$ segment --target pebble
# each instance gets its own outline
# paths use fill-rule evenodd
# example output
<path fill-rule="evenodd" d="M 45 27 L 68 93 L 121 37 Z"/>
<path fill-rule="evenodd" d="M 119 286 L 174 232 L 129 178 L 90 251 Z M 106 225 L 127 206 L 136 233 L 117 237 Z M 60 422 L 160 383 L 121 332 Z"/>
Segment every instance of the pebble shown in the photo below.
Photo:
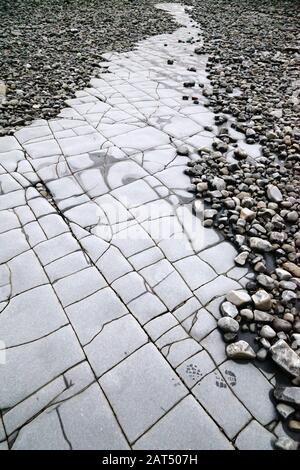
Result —
<path fill-rule="evenodd" d="M 269 323 L 273 322 L 274 318 L 274 316 L 264 311 L 258 310 L 254 310 L 254 318 L 256 322 L 263 323 Z"/>
<path fill-rule="evenodd" d="M 295 291 L 297 288 L 297 284 L 291 281 L 282 281 L 279 283 L 279 287 L 282 289 Z"/>
<path fill-rule="evenodd" d="M 271 231 L 269 237 L 271 242 L 276 243 L 282 244 L 285 240 L 286 236 L 285 233 L 281 232 L 279 232 Z"/>
<path fill-rule="evenodd" d="M 256 354 L 256 358 L 261 361 L 264 361 L 266 359 L 268 352 L 265 348 L 262 348 L 258 350 Z"/>
<path fill-rule="evenodd" d="M 239 160 L 243 160 L 247 159 L 248 156 L 246 152 L 240 148 L 239 147 L 234 150 L 234 154 L 235 158 L 237 158 Z"/>
<path fill-rule="evenodd" d="M 180 155 L 185 156 L 189 155 L 189 151 L 188 147 L 184 146 L 180 146 L 178 147 L 177 148 L 177 154 Z"/>
<path fill-rule="evenodd" d="M 245 220 L 247 221 L 251 221 L 255 218 L 256 214 L 257 213 L 247 208 L 242 208 L 240 212 L 240 218 Z"/>
<path fill-rule="evenodd" d="M 194 50 L 195 54 L 203 54 L 203 49 L 200 45 L 198 48 L 197 46 Z"/>
<path fill-rule="evenodd" d="M 234 359 L 253 359 L 257 356 L 256 355 L 254 351 L 251 347 L 246 341 L 241 340 L 239 341 L 231 344 L 226 347 L 226 352 L 228 357 Z"/>
<path fill-rule="evenodd" d="M 235 320 L 232 318 L 228 316 L 227 316 L 219 319 L 217 323 L 219 328 L 223 331 L 225 332 L 236 333 L 239 331 L 239 323 Z"/>
<path fill-rule="evenodd" d="M 297 296 L 295 292 L 288 290 L 284 290 L 281 295 L 282 303 L 287 304 L 292 301 L 295 301 L 297 298 Z"/>
<path fill-rule="evenodd" d="M 300 376 L 300 358 L 289 346 L 284 340 L 281 339 L 271 346 L 270 350 L 271 356 L 274 362 L 283 369 L 291 375 L 295 377 Z M 300 388 L 299 393 L 300 395 Z"/>
<path fill-rule="evenodd" d="M 281 191 L 279 190 L 277 186 L 270 184 L 267 188 L 267 195 L 269 199 L 270 200 L 274 202 L 282 202 L 283 198 Z"/>
<path fill-rule="evenodd" d="M 256 308 L 260 310 L 267 311 L 271 309 L 272 305 L 272 298 L 270 294 L 264 290 L 260 288 L 253 296 L 252 294 L 252 299 Z"/>
<path fill-rule="evenodd" d="M 277 400 L 281 402 L 282 401 L 297 407 L 300 407 L 300 387 L 296 386 L 289 386 L 285 387 L 280 387 L 275 389 L 274 392 L 274 396 Z"/>
<path fill-rule="evenodd" d="M 240 313 L 241 316 L 249 321 L 253 320 L 254 316 L 254 312 L 253 314 L 252 310 L 248 309 L 242 309 L 241 308 Z"/>
<path fill-rule="evenodd" d="M 295 342 L 299 348 L 300 346 L 300 334 L 295 333 L 291 335 L 291 337 L 294 343 Z"/>
<path fill-rule="evenodd" d="M 191 81 L 184 82 L 183 85 L 183 86 L 187 88 L 191 88 L 195 86 L 195 81 L 191 80 Z"/>
<path fill-rule="evenodd" d="M 274 279 L 271 277 L 264 274 L 259 274 L 257 277 L 257 279 L 258 283 L 269 290 L 273 289 L 274 287 Z"/>
<path fill-rule="evenodd" d="M 291 331 L 292 327 L 291 323 L 290 322 L 285 320 L 278 317 L 275 317 L 272 323 L 273 328 L 278 332 L 283 332 L 287 333 Z"/>
<path fill-rule="evenodd" d="M 269 252 L 273 250 L 271 243 L 266 240 L 256 237 L 251 237 L 249 241 L 250 244 L 250 248 L 254 250 L 254 251 L 263 252 Z"/>
<path fill-rule="evenodd" d="M 278 403 L 280 404 L 277 404 L 276 408 L 279 414 L 285 419 L 289 417 L 293 412 L 294 414 L 295 409 L 292 407 L 288 405 L 283 403 Z"/>
<path fill-rule="evenodd" d="M 226 184 L 224 180 L 223 179 L 216 176 L 213 178 L 212 185 L 215 189 L 222 191 L 220 190 L 222 190 L 226 188 Z"/>
<path fill-rule="evenodd" d="M 221 304 L 221 311 L 223 315 L 223 316 L 228 317 L 235 318 L 238 314 L 239 313 L 238 310 L 234 304 L 228 301 L 226 301 Z"/>
<path fill-rule="evenodd" d="M 289 272 L 285 270 L 280 268 L 276 268 L 275 271 L 276 274 L 278 279 L 281 280 L 288 280 L 293 276 Z"/>
<path fill-rule="evenodd" d="M 265 338 L 260 338 L 260 340 L 259 340 L 261 345 L 266 349 L 269 349 L 271 346 L 270 342 Z"/>
<path fill-rule="evenodd" d="M 197 184 L 197 191 L 202 192 L 200 193 L 207 191 L 208 189 L 208 184 L 205 182 L 201 182 Z"/>
<path fill-rule="evenodd" d="M 290 273 L 291 275 L 297 277 L 295 278 L 300 278 L 300 267 L 295 264 L 291 262 L 286 262 L 282 265 L 283 269 L 284 269 Z"/>
<path fill-rule="evenodd" d="M 204 219 L 213 219 L 217 214 L 218 213 L 217 210 L 211 209 L 208 209 L 204 210 Z"/>
<path fill-rule="evenodd" d="M 299 217 L 298 213 L 296 211 L 293 211 L 289 212 L 286 216 L 286 220 L 290 223 L 294 223 L 298 221 Z"/>
<path fill-rule="evenodd" d="M 280 438 L 275 441 L 275 446 L 277 449 L 289 451 L 292 450 L 297 450 L 298 448 L 298 443 L 289 437 L 287 436 L 278 437 Z"/>
<path fill-rule="evenodd" d="M 226 296 L 226 300 L 230 302 L 236 306 L 240 307 L 248 304 L 251 303 L 251 298 L 247 291 L 243 290 L 231 290 Z"/>
<path fill-rule="evenodd" d="M 237 255 L 234 259 L 234 260 L 237 265 L 244 266 L 246 264 L 249 254 L 247 251 L 245 251 Z"/>
<path fill-rule="evenodd" d="M 300 421 L 296 420 L 290 420 L 288 424 L 289 428 L 293 431 L 296 432 L 300 432 Z"/>
<path fill-rule="evenodd" d="M 261 328 L 260 332 L 260 336 L 263 338 L 269 339 L 273 339 L 276 335 L 276 333 L 269 325 L 265 325 Z"/>

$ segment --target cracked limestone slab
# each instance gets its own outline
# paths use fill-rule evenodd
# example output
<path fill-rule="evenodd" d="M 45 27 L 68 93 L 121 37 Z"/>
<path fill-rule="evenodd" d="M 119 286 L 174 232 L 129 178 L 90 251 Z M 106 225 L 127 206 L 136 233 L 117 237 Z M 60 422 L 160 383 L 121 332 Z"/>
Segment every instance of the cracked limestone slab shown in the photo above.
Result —
<path fill-rule="evenodd" d="M 257 400 L 257 396 L 269 397 L 273 389 L 272 385 L 270 383 L 264 376 L 253 364 L 248 364 L 245 368 L 243 364 L 228 360 L 221 365 L 220 369 L 227 383 L 230 381 L 230 375 L 226 374 L 228 370 L 236 376 L 236 382 L 234 388 L 234 392 L 235 394 L 246 408 L 250 411 L 254 418 L 263 425 L 267 425 L 272 421 L 276 419 L 276 412 L 273 404 L 270 399 Z M 255 393 L 249 393 L 249 384 L 255 384 Z"/>
<path fill-rule="evenodd" d="M 215 369 L 215 365 L 213 361 L 209 355 L 206 351 L 201 350 L 201 351 L 185 360 L 183 363 L 178 366 L 176 370 L 186 385 L 191 389 L 210 372 Z"/>
<path fill-rule="evenodd" d="M 148 342 L 148 337 L 140 327 L 138 323 L 134 318 L 127 314 L 122 317 L 105 324 L 103 328 L 92 341 L 85 346 L 85 352 L 92 367 L 97 377 L 99 377 L 105 373 L 110 369 L 130 355 L 136 350 Z"/>
<path fill-rule="evenodd" d="M 0 367 L 0 379 L 1 383 L 0 406 L 3 409 L 10 408 L 33 393 L 70 367 L 80 362 L 84 359 L 84 354 L 78 343 L 75 334 L 70 326 L 66 326 L 56 331 L 45 337 L 24 345 L 11 348 L 6 351 L 6 363 Z"/>
<path fill-rule="evenodd" d="M 46 450 L 55 449 L 68 450 L 72 449 L 76 450 L 85 449 L 89 450 L 118 449 L 130 449 L 123 434 L 102 391 L 97 382 L 82 392 L 59 405 L 55 406 L 39 415 L 38 417 L 21 429 L 13 445 L 12 449 L 17 450 L 25 449 Z"/>
<path fill-rule="evenodd" d="M 273 450 L 276 437 L 255 420 L 252 420 L 240 433 L 237 437 L 235 443 L 237 449 L 242 450 Z"/>
<path fill-rule="evenodd" d="M 4 418 L 5 426 L 8 435 L 10 435 L 32 419 L 37 417 L 41 412 L 51 407 L 52 403 L 59 403 L 77 394 L 95 381 L 95 378 L 89 365 L 85 361 L 67 371 L 49 383 L 5 413 Z"/>
<path fill-rule="evenodd" d="M 202 379 L 193 389 L 193 393 L 201 404 L 225 432 L 229 439 L 232 439 L 251 419 L 251 415 L 238 399 L 234 395 L 233 391 L 219 376 L 218 371 L 214 371 Z"/>
<path fill-rule="evenodd" d="M 29 290 L 12 298 L 6 308 L 1 312 L 0 321 L 1 338 L 5 343 L 6 347 L 17 347 L 22 344 L 38 340 L 43 337 L 48 335 L 67 324 L 68 320 L 50 284 Z"/>
<path fill-rule="evenodd" d="M 182 324 L 183 328 L 197 341 L 201 342 L 200 341 L 207 336 L 210 332 L 216 328 L 216 319 L 204 308 L 202 308 L 194 314 L 187 318 Z"/>
<path fill-rule="evenodd" d="M 66 308 L 67 314 L 82 344 L 85 344 L 89 342 L 101 331 L 105 324 L 124 315 L 127 311 L 126 307 L 119 299 L 113 290 L 109 287 L 105 287 L 97 292 L 74 304 Z"/>
<path fill-rule="evenodd" d="M 154 426 L 137 441 L 133 448 L 137 450 L 147 449 L 170 450 L 168 449 L 181 450 L 233 450 L 233 447 L 202 407 L 192 396 L 188 396 L 183 400 L 168 413 Z"/>
<path fill-rule="evenodd" d="M 61 279 L 54 283 L 53 285 L 59 299 L 64 307 L 74 303 L 83 299 L 91 295 L 97 291 L 107 286 L 105 279 L 103 277 L 95 267 L 89 267 Z"/>
<path fill-rule="evenodd" d="M 134 441 L 150 427 L 183 397 L 187 394 L 187 390 L 178 378 L 170 366 L 167 364 L 158 351 L 152 344 L 144 346 L 101 378 L 100 383 L 103 388 L 105 393 L 113 407 L 120 423 L 130 442 Z"/>

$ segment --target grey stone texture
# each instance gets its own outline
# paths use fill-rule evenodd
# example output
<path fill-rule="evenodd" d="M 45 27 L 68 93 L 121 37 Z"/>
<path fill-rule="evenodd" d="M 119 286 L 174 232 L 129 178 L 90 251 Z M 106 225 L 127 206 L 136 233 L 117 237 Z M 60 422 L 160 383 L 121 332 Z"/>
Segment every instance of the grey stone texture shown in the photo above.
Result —
<path fill-rule="evenodd" d="M 226 360 L 225 347 L 217 327 L 221 303 L 230 290 L 241 291 L 247 270 L 233 267 L 236 250 L 215 231 L 203 226 L 201 215 L 203 210 L 199 201 L 193 213 L 193 195 L 187 190 L 191 180 L 184 173 L 188 160 L 199 158 L 195 150 L 204 146 L 210 148 L 215 137 L 214 114 L 204 105 L 208 102 L 198 84 L 209 84 L 205 69 L 207 57 L 195 54 L 191 37 L 201 38 L 199 27 L 180 4 L 161 4 L 160 8 L 176 20 L 179 26 L 173 33 L 149 38 L 137 44 L 133 51 L 104 54 L 105 72 L 91 79 L 90 86 L 78 92 L 55 119 L 35 121 L 12 136 L 0 138 L 0 410 L 0 448 L 27 449 L 233 449 L 234 437 L 240 447 L 255 445 L 255 434 L 262 435 L 259 447 L 270 448 L 269 433 L 264 427 L 274 419 L 274 409 L 268 395 L 273 386 L 254 364 L 241 365 Z M 184 88 L 183 82 L 196 79 L 198 85 L 192 89 Z M 199 105 L 190 104 L 193 95 L 198 97 Z M 173 66 L 166 65 L 169 59 L 175 60 Z M 184 94 L 189 96 L 188 102 L 181 99 Z M 203 130 L 209 124 L 213 131 Z"/>

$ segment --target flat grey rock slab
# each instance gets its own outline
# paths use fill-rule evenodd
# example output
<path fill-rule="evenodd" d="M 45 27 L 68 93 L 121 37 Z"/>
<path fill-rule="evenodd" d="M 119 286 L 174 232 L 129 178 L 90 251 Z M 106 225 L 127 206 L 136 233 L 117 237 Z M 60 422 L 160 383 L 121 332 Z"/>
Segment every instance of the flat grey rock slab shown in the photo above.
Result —
<path fill-rule="evenodd" d="M 216 321 L 212 314 L 211 314 L 204 308 L 202 308 L 196 312 L 185 320 L 182 324 L 185 330 L 189 332 L 189 333 L 195 340 L 199 342 L 205 338 L 210 332 L 216 328 Z"/>
<path fill-rule="evenodd" d="M 88 363 L 84 361 L 60 375 L 28 397 L 10 410 L 6 412 L 3 418 L 7 434 L 10 435 L 31 420 L 39 415 L 42 411 L 50 408 L 52 404 L 56 403 L 58 404 L 82 391 L 95 381 L 95 377 Z"/>
<path fill-rule="evenodd" d="M 197 401 L 193 397 L 188 396 L 177 405 L 163 418 L 136 442 L 133 448 L 137 450 L 140 449 L 147 449 L 167 450 L 171 449 L 178 450 L 231 450 L 233 447 L 220 431 L 219 429 Z"/>
<path fill-rule="evenodd" d="M 30 248 L 27 241 L 25 236 L 21 229 L 14 229 L 16 230 L 5 232 L 0 235 L 0 263 L 6 263 L 12 259 L 16 256 L 24 252 Z M 11 243 L 12 236 L 14 240 L 14 244 Z"/>
<path fill-rule="evenodd" d="M 153 341 L 157 340 L 170 330 L 179 325 L 179 323 L 173 315 L 169 312 L 164 314 L 157 317 L 150 321 L 145 325 L 145 329 L 148 334 Z"/>
<path fill-rule="evenodd" d="M 140 327 L 137 321 L 131 315 L 126 315 L 122 317 L 107 323 L 97 335 L 85 348 L 85 352 L 98 378 L 125 358 L 149 341 L 147 336 Z"/>
<path fill-rule="evenodd" d="M 113 407 L 115 411 L 116 415 L 130 442 L 134 442 L 142 434 L 148 429 L 181 399 L 189 393 L 172 369 L 165 361 L 155 347 L 151 344 L 144 346 L 101 378 L 100 384 Z"/>
<path fill-rule="evenodd" d="M 51 333 L 68 324 L 68 320 L 53 290 L 52 286 L 46 285 L 29 290 L 13 298 L 2 313 L 0 317 L 0 322 L 1 338 L 5 343 L 7 347 L 16 346 L 36 340 Z"/>
<path fill-rule="evenodd" d="M 213 300 L 225 295 L 231 290 L 239 289 L 241 288 L 240 284 L 236 281 L 229 278 L 223 275 L 220 275 L 214 279 L 201 287 L 194 292 L 196 296 L 203 305 L 207 305 Z"/>
<path fill-rule="evenodd" d="M 4 368 L 1 364 L 0 371 L 1 388 L 0 401 L 0 407 L 3 409 L 12 407 L 60 374 L 84 359 L 84 354 L 70 325 L 66 326 L 45 337 L 27 344 L 8 349 L 6 352 L 6 363 Z"/>
<path fill-rule="evenodd" d="M 190 357 L 177 367 L 176 371 L 187 386 L 188 388 L 192 388 L 206 376 L 210 372 L 215 368 L 215 364 L 207 352 L 203 350 Z"/>
<path fill-rule="evenodd" d="M 197 256 L 191 256 L 178 261 L 175 263 L 175 266 L 183 277 L 187 284 L 190 286 L 191 290 L 195 290 L 196 289 L 207 283 L 216 277 L 216 274 L 210 266 Z"/>
<path fill-rule="evenodd" d="M 215 246 L 203 251 L 201 254 L 201 258 L 205 261 L 219 274 L 226 272 L 231 268 L 235 266 L 234 259 L 236 255 L 236 251 L 230 243 L 226 242 L 221 242 Z"/>
<path fill-rule="evenodd" d="M 68 234 L 63 234 L 46 241 L 42 242 L 35 247 L 35 251 L 41 263 L 46 265 L 64 256 L 74 252 L 78 250 L 79 246 L 76 240 L 72 237 L 70 233 L 66 233 Z"/>
<path fill-rule="evenodd" d="M 80 250 L 70 254 L 62 258 L 51 263 L 44 268 L 49 278 L 52 283 L 59 280 L 76 273 L 86 268 L 90 267 L 90 263 L 89 263 L 84 255 Z"/>
<path fill-rule="evenodd" d="M 205 377 L 196 385 L 194 387 L 192 391 L 203 407 L 225 432 L 229 439 L 232 439 L 247 423 L 251 419 L 251 415 L 233 393 L 235 384 L 232 382 L 232 388 L 221 378 L 219 372 L 215 371 L 210 373 Z"/>
<path fill-rule="evenodd" d="M 80 301 L 77 302 L 66 308 L 66 312 L 72 323 L 81 343 L 86 344 L 92 340 L 102 329 L 104 325 L 114 320 L 123 316 L 127 311 L 126 306 L 122 303 L 113 290 L 109 286 L 102 289 Z"/>
<path fill-rule="evenodd" d="M 81 393 L 57 406 L 53 407 L 39 415 L 34 421 L 29 423 L 21 429 L 13 445 L 12 449 L 17 450 L 25 449 L 44 450 L 51 450 L 55 449 L 66 450 L 80 450 L 84 449 L 93 450 L 101 450 L 109 448 L 114 449 L 129 449 L 127 442 L 119 427 L 107 402 L 97 383 L 95 383 Z"/>
<path fill-rule="evenodd" d="M 273 390 L 273 387 L 270 383 L 258 369 L 254 365 L 249 363 L 245 367 L 243 363 L 239 363 L 228 360 L 219 367 L 227 383 L 230 382 L 229 376 L 225 371 L 229 371 L 235 375 L 236 379 L 234 388 L 234 392 L 236 395 L 244 405 L 259 422 L 264 425 L 268 424 L 272 421 L 275 420 L 277 415 L 273 404 L 270 399 L 268 400 L 258 400 L 256 396 L 270 396 L 270 394 Z M 249 393 L 249 383 L 255 384 L 256 393 Z"/>
<path fill-rule="evenodd" d="M 7 265 L 9 271 L 10 277 L 10 294 L 14 296 L 44 284 L 48 284 L 48 279 L 34 252 L 31 250 L 13 258 Z M 30 266 L 30 269 L 27 267 Z"/>
<path fill-rule="evenodd" d="M 227 359 L 225 345 L 223 341 L 221 332 L 216 328 L 208 335 L 201 341 L 201 344 L 204 348 L 210 355 L 214 361 L 216 365 L 219 365 Z"/>
<path fill-rule="evenodd" d="M 235 442 L 236 447 L 240 450 L 273 450 L 276 437 L 255 420 L 252 420 L 240 433 L 237 438 Z"/>
<path fill-rule="evenodd" d="M 65 277 L 59 280 L 54 284 L 54 288 L 63 306 L 66 307 L 89 296 L 103 288 L 108 285 L 103 277 L 95 267 L 88 267 L 88 268 L 81 270 L 78 272 Z"/>
<path fill-rule="evenodd" d="M 8 446 L 7 442 L 5 441 L 1 442 L 0 443 L 0 450 L 7 450 L 9 449 Z"/>

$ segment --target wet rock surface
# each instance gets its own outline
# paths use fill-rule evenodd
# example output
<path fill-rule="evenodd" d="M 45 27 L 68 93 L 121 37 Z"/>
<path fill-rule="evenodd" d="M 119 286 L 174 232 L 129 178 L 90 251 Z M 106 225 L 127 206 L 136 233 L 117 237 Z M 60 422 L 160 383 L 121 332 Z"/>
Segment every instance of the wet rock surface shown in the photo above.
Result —
<path fill-rule="evenodd" d="M 46 0 L 37 2 L 33 0 L 2 0 L 0 4 L 1 27 L 0 32 L 0 79 L 3 83 L 0 93 L 0 135 L 11 135 L 14 131 L 38 118 L 50 118 L 56 116 L 65 104 L 65 100 L 73 97 L 76 90 L 88 85 L 91 77 L 98 77 L 104 70 L 99 64 L 101 60 L 101 53 L 112 51 L 121 51 L 130 49 L 137 41 L 152 35 L 174 30 L 175 24 L 170 17 L 154 7 L 155 2 L 123 0 L 92 0 L 79 2 L 75 0 Z M 2 89 L 5 100 L 1 101 Z"/>

